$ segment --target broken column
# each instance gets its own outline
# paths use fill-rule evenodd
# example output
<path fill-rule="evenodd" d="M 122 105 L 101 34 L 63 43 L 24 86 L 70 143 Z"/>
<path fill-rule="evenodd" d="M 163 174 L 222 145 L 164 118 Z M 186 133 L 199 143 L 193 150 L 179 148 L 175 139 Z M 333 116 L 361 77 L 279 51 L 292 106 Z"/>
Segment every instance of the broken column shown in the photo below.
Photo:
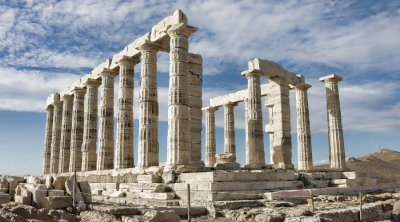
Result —
<path fill-rule="evenodd" d="M 127 57 L 123 57 L 119 62 L 119 93 L 118 104 L 117 127 L 116 150 L 116 159 L 115 168 L 118 169 L 127 168 L 131 168 L 134 166 L 133 143 L 134 142 L 133 135 L 134 113 L 133 114 L 134 94 L 134 66 L 137 62 Z"/>
<path fill-rule="evenodd" d="M 238 104 L 234 103 L 228 103 L 223 106 L 224 108 L 224 153 L 228 154 L 232 154 L 230 160 L 230 162 L 235 163 L 236 161 L 236 154 L 235 135 L 234 114 L 234 107 Z"/>
<path fill-rule="evenodd" d="M 48 174 L 50 169 L 51 148 L 52 138 L 53 119 L 54 113 L 54 108 L 52 105 L 48 105 L 46 108 L 47 113 L 46 124 L 45 136 L 44 151 L 43 163 L 42 172 L 44 174 Z"/>
<path fill-rule="evenodd" d="M 248 72 L 246 71 L 241 74 L 247 77 L 248 83 L 248 92 L 246 100 L 245 98 L 246 120 L 246 125 L 245 129 L 246 133 L 246 163 L 245 168 L 253 169 L 262 168 L 265 164 L 265 153 L 264 149 L 262 117 L 261 100 L 260 75 L 260 73 L 256 72 Z"/>
<path fill-rule="evenodd" d="M 75 87 L 72 91 L 74 98 L 73 102 L 72 121 L 71 137 L 70 154 L 69 172 L 81 171 L 82 163 L 82 151 L 81 151 L 83 139 L 84 117 L 84 101 L 86 90 L 87 89 Z"/>
<path fill-rule="evenodd" d="M 159 150 L 158 135 L 158 116 L 159 112 L 158 108 L 157 69 L 157 50 L 156 46 L 147 41 L 138 48 L 141 52 L 141 82 L 139 98 L 140 104 L 139 133 L 138 162 L 139 167 L 157 166 L 159 162 L 158 155 Z"/>
<path fill-rule="evenodd" d="M 96 154 L 97 132 L 97 122 L 98 116 L 97 118 L 98 106 L 98 88 L 102 82 L 94 79 L 89 79 L 85 82 L 86 90 L 86 95 L 84 111 L 84 130 L 82 148 L 82 166 L 81 170 L 85 171 L 96 170 Z"/>
<path fill-rule="evenodd" d="M 330 167 L 335 170 L 346 170 L 345 151 L 343 135 L 341 116 L 340 102 L 339 97 L 338 82 L 342 81 L 342 77 L 335 74 L 332 74 L 321 78 L 320 77 L 320 81 L 325 83 L 326 90 L 327 112 L 328 130 Z"/>
<path fill-rule="evenodd" d="M 272 113 L 273 123 L 271 127 L 273 128 L 273 145 L 272 159 L 273 168 L 293 169 L 294 167 L 291 159 L 292 157 L 291 129 L 290 116 L 290 107 L 289 90 L 289 86 L 285 78 L 286 77 L 274 77 L 270 79 L 270 84 L 271 86 L 270 91 L 267 96 L 267 106 L 272 106 Z"/>
<path fill-rule="evenodd" d="M 167 153 L 167 165 L 174 167 L 178 165 L 186 165 L 190 163 L 191 154 L 190 127 L 189 105 L 188 76 L 189 72 L 188 67 L 188 38 L 196 29 L 193 27 L 188 27 L 185 23 L 181 23 L 172 27 L 167 31 L 170 38 L 170 72 L 169 87 L 168 110 L 168 130 Z"/>
<path fill-rule="evenodd" d="M 202 56 L 200 55 L 189 53 L 189 88 L 190 86 L 189 95 L 189 107 L 191 142 L 191 165 L 196 165 L 202 167 L 204 166 L 204 162 L 201 159 L 201 142 L 202 120 L 202 65 Z"/>
<path fill-rule="evenodd" d="M 205 163 L 206 167 L 212 167 L 215 165 L 216 161 L 216 149 L 215 128 L 215 113 L 218 109 L 214 107 L 208 107 L 202 108 L 205 112 L 206 123 L 205 124 L 206 130 L 205 134 L 206 138 L 205 147 Z"/>
<path fill-rule="evenodd" d="M 297 132 L 298 154 L 298 170 L 303 171 L 313 171 L 312 148 L 311 141 L 310 122 L 309 117 L 308 98 L 307 91 L 312 85 L 301 83 L 294 86 L 296 93 L 296 99 L 297 121 Z"/>
<path fill-rule="evenodd" d="M 58 173 L 61 173 L 68 172 L 69 168 L 70 154 L 71 132 L 72 118 L 73 102 L 73 97 L 74 96 L 65 94 L 66 95 L 63 95 L 61 99 L 63 102 L 63 113 L 62 117 L 61 136 L 60 153 L 59 162 Z"/>
<path fill-rule="evenodd" d="M 113 169 L 114 165 L 114 101 L 114 87 L 116 71 L 105 69 L 100 74 L 102 80 L 101 95 L 100 109 L 99 134 L 99 143 L 97 163 L 97 170 Z"/>
<path fill-rule="evenodd" d="M 62 119 L 62 114 L 63 104 L 60 100 L 59 94 L 55 94 L 54 103 L 53 102 L 54 110 L 53 122 L 52 137 L 51 149 L 50 166 L 50 172 L 48 173 L 58 173 L 59 160 L 60 144 L 61 129 Z"/>

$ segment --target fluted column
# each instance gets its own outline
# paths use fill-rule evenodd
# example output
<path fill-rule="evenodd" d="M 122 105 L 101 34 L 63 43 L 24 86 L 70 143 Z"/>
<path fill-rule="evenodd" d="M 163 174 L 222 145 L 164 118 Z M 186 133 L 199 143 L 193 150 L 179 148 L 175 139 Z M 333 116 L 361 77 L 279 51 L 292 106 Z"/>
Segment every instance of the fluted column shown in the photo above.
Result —
<path fill-rule="evenodd" d="M 248 94 L 245 100 L 246 120 L 246 125 L 245 129 L 246 133 L 246 163 L 245 168 L 256 169 L 265 166 L 265 156 L 263 136 L 263 128 L 261 100 L 260 74 L 256 72 L 244 72 L 243 75 L 245 75 L 248 81 Z"/>
<path fill-rule="evenodd" d="M 100 75 L 102 79 L 101 96 L 100 108 L 99 135 L 99 143 L 97 163 L 97 170 L 113 169 L 114 165 L 114 91 L 115 75 L 118 74 L 114 71 L 108 69 L 101 72 Z"/>
<path fill-rule="evenodd" d="M 205 111 L 206 125 L 205 124 L 206 130 L 205 135 L 206 139 L 205 148 L 205 163 L 206 167 L 212 167 L 215 165 L 216 161 L 216 149 L 215 128 L 215 113 L 218 109 L 214 107 L 206 107 L 202 110 Z"/>
<path fill-rule="evenodd" d="M 54 107 L 51 105 L 50 105 L 46 107 L 47 115 L 46 121 L 45 138 L 44 147 L 43 164 L 42 173 L 44 174 L 48 174 L 50 170 L 51 147 L 52 139 L 53 118 L 54 114 Z"/>
<path fill-rule="evenodd" d="M 267 96 L 268 105 L 272 105 L 272 119 L 273 123 L 272 126 L 273 130 L 272 135 L 273 135 L 272 146 L 273 152 L 271 152 L 272 159 L 272 163 L 274 168 L 292 169 L 294 168 L 292 161 L 292 152 L 290 112 L 289 86 L 286 79 L 283 77 L 274 77 L 270 79 L 270 83 L 271 87 L 269 92 Z"/>
<path fill-rule="evenodd" d="M 202 121 L 202 77 L 203 73 L 202 70 L 202 66 L 203 60 L 201 55 L 189 53 L 189 88 L 190 86 L 189 95 L 189 109 L 190 121 L 191 143 L 191 165 L 195 165 L 200 167 L 204 167 L 204 163 L 201 159 L 201 143 Z"/>
<path fill-rule="evenodd" d="M 184 23 L 167 30 L 170 37 L 170 72 L 169 87 L 168 110 L 168 129 L 167 152 L 167 165 L 173 166 L 180 165 L 185 165 L 190 163 L 191 153 L 190 124 L 189 107 L 188 76 L 189 72 L 188 67 L 188 37 L 195 29 L 187 27 Z"/>
<path fill-rule="evenodd" d="M 131 59 L 125 57 L 119 61 L 119 94 L 118 103 L 117 126 L 116 153 L 116 160 L 115 167 L 116 169 L 127 168 L 131 168 L 134 166 L 134 162 L 133 145 L 134 141 L 133 137 L 134 115 L 133 111 L 134 97 L 134 65 L 138 62 Z"/>
<path fill-rule="evenodd" d="M 98 88 L 101 83 L 101 81 L 93 79 L 88 79 L 85 84 L 86 88 L 86 95 L 84 107 L 84 130 L 82 148 L 82 166 L 81 170 L 85 171 L 96 170 L 96 154 L 97 132 L 97 122 L 98 116 L 97 118 L 98 106 Z"/>
<path fill-rule="evenodd" d="M 330 168 L 337 170 L 346 170 L 345 153 L 342 125 L 341 116 L 340 102 L 339 97 L 338 82 L 342 81 L 342 77 L 334 74 L 323 77 L 319 80 L 325 83 L 326 91 L 327 111 L 328 131 L 329 147 L 330 153 L 329 157 L 330 161 Z"/>
<path fill-rule="evenodd" d="M 234 107 L 238 104 L 234 103 L 228 103 L 230 104 L 226 104 L 222 107 L 224 107 L 224 152 L 232 154 L 232 158 L 231 160 L 232 162 L 236 162 L 236 155 L 235 134 L 234 113 Z"/>
<path fill-rule="evenodd" d="M 84 121 L 84 101 L 85 97 L 86 89 L 82 88 L 73 88 L 72 92 L 74 96 L 73 104 L 72 119 L 71 140 L 70 151 L 70 155 L 69 172 L 81 171 L 82 163 L 82 152 L 81 150 L 83 141 Z"/>
<path fill-rule="evenodd" d="M 298 154 L 298 170 L 303 171 L 313 171 L 312 148 L 311 139 L 310 124 L 308 103 L 308 99 L 307 90 L 312 86 L 308 84 L 303 83 L 294 86 L 296 93 L 296 99 L 297 121 L 297 132 Z"/>
<path fill-rule="evenodd" d="M 51 148 L 50 167 L 50 173 L 58 173 L 59 160 L 60 146 L 61 126 L 62 122 L 62 115 L 63 103 L 58 100 L 53 102 L 54 110 L 52 136 Z"/>
<path fill-rule="evenodd" d="M 266 106 L 268 109 L 268 124 L 266 127 L 266 133 L 268 133 L 269 137 L 270 156 L 270 163 L 273 163 L 273 158 L 274 154 L 273 143 L 274 145 L 273 141 L 274 137 L 273 132 L 273 104 L 269 104 L 268 101 L 268 97 L 266 101 Z"/>
<path fill-rule="evenodd" d="M 70 155 L 71 129 L 72 121 L 72 113 L 73 105 L 72 100 L 73 102 L 73 97 L 74 96 L 65 94 L 66 95 L 63 95 L 61 99 L 63 102 L 63 110 L 62 121 L 61 134 L 60 155 L 59 162 L 58 173 L 61 173 L 68 172 L 69 167 Z"/>
<path fill-rule="evenodd" d="M 139 98 L 140 106 L 139 131 L 138 164 L 141 167 L 157 166 L 159 162 L 158 153 L 159 153 L 158 132 L 158 112 L 159 114 L 158 105 L 157 72 L 157 48 L 149 42 L 146 42 L 138 48 L 141 52 L 141 82 Z"/>

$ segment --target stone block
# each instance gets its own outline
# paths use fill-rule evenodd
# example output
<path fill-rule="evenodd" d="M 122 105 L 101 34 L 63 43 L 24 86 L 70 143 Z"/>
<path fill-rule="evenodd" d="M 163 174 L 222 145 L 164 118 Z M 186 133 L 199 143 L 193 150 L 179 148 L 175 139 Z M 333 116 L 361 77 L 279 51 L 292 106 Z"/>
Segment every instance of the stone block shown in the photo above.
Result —
<path fill-rule="evenodd" d="M 176 180 L 176 175 L 175 171 L 170 171 L 166 172 L 163 172 L 162 177 L 162 182 L 166 184 L 170 183 L 174 183 Z"/>
<path fill-rule="evenodd" d="M 24 184 L 25 188 L 31 191 L 32 193 L 33 191 L 34 190 L 42 190 L 46 191 L 47 189 L 46 185 L 44 184 Z"/>
<path fill-rule="evenodd" d="M 89 183 L 86 181 L 82 181 L 78 182 L 79 187 L 82 193 L 91 194 L 91 191 Z"/>
<path fill-rule="evenodd" d="M 16 188 L 19 184 L 19 183 L 16 179 L 9 177 L 11 178 L 6 179 L 8 180 L 9 193 L 11 196 L 15 195 L 15 191 L 16 192 L 15 190 Z"/>
<path fill-rule="evenodd" d="M 290 172 L 275 170 L 269 170 L 271 171 L 251 172 L 247 171 L 229 172 L 209 172 L 187 173 L 182 173 L 179 177 L 182 182 L 207 182 L 205 181 L 214 182 L 218 182 L 241 181 L 285 181 L 296 180 L 298 176 L 294 172 Z"/>
<path fill-rule="evenodd" d="M 32 205 L 32 196 L 28 197 L 27 196 L 15 195 L 14 197 L 14 201 L 17 203 L 28 205 Z"/>
<path fill-rule="evenodd" d="M 9 202 L 10 202 L 11 198 L 11 197 L 10 195 L 6 193 L 0 192 L 0 204 L 5 204 Z"/>
<path fill-rule="evenodd" d="M 65 182 L 65 188 L 67 193 L 71 196 L 72 196 L 74 184 L 75 186 L 75 201 L 77 204 L 77 208 L 80 210 L 86 210 L 86 206 L 84 200 L 84 198 L 78 185 L 73 176 L 70 176 Z"/>
<path fill-rule="evenodd" d="M 43 206 L 43 201 L 46 196 L 47 198 L 47 190 L 43 190 L 35 189 L 33 190 L 32 191 L 32 205 L 38 208 L 42 208 Z"/>
<path fill-rule="evenodd" d="M 47 187 L 47 189 L 51 189 L 52 188 L 53 178 L 51 175 L 47 175 L 45 179 L 46 179 L 46 182 L 45 183 Z"/>
<path fill-rule="evenodd" d="M 24 185 L 18 185 L 15 190 L 15 195 L 21 195 L 21 193 L 22 189 L 26 189 L 22 186 Z"/>
<path fill-rule="evenodd" d="M 26 183 L 31 184 L 41 184 L 41 180 L 40 177 L 32 176 L 28 176 L 25 178 L 26 182 Z"/>
<path fill-rule="evenodd" d="M 311 190 L 309 189 L 303 189 L 301 190 L 289 190 L 272 192 L 268 192 L 264 193 L 263 198 L 270 200 L 274 200 L 291 199 L 304 199 L 311 198 Z"/>
<path fill-rule="evenodd" d="M 112 197 L 125 197 L 126 196 L 125 192 L 121 191 L 115 191 L 109 196 Z"/>
<path fill-rule="evenodd" d="M 65 190 L 65 185 L 67 178 L 68 177 L 62 176 L 56 176 L 54 179 L 53 184 L 52 182 L 52 187 L 57 190 Z"/>
<path fill-rule="evenodd" d="M 144 216 L 149 220 L 147 221 L 156 222 L 166 222 L 164 221 L 173 222 L 179 222 L 180 220 L 180 218 L 174 211 L 170 210 L 157 211 L 155 210 L 150 210 L 146 212 L 145 212 Z"/>
<path fill-rule="evenodd" d="M 138 175 L 137 178 L 138 183 L 161 183 L 162 181 L 162 179 L 160 175 L 154 174 L 149 174 L 147 175 Z"/>
<path fill-rule="evenodd" d="M 61 209 L 69 207 L 73 206 L 72 205 L 72 200 L 70 196 L 54 196 L 52 197 L 45 197 L 43 201 L 43 208 L 52 209 Z"/>
<path fill-rule="evenodd" d="M 9 186 L 7 178 L 4 176 L 3 175 L 0 179 L 0 192 L 5 193 L 9 193 Z"/>
<path fill-rule="evenodd" d="M 32 192 L 27 189 L 23 188 L 22 188 L 19 195 L 26 197 L 28 197 L 32 198 Z"/>
<path fill-rule="evenodd" d="M 139 193 L 139 196 L 144 199 L 151 199 L 166 200 L 170 200 L 175 198 L 175 194 L 172 192 L 161 193 L 157 193 L 143 192 L 144 193 Z"/>
<path fill-rule="evenodd" d="M 84 201 L 86 204 L 91 203 L 92 203 L 92 194 L 88 193 L 82 193 L 82 195 L 84 199 Z"/>
<path fill-rule="evenodd" d="M 48 190 L 48 197 L 59 196 L 64 196 L 64 190 Z"/>

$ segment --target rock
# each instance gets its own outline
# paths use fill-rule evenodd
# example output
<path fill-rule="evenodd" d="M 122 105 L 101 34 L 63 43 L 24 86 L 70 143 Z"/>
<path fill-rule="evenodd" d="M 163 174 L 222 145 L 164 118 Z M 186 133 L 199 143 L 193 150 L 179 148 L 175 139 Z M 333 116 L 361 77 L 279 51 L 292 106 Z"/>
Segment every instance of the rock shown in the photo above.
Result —
<path fill-rule="evenodd" d="M 171 170 L 172 171 L 164 172 L 163 171 L 162 177 L 162 181 L 164 184 L 175 183 L 176 179 L 176 175 L 175 171 Z"/>
<path fill-rule="evenodd" d="M 50 197 L 45 197 L 43 200 L 43 207 L 49 209 L 61 209 L 69 207 L 73 206 L 72 205 L 72 201 L 71 197 L 67 196 L 54 196 Z"/>
<path fill-rule="evenodd" d="M 117 191 L 113 192 L 110 196 L 111 197 L 125 197 L 126 195 L 126 193 L 122 191 Z"/>
<path fill-rule="evenodd" d="M 92 196 L 90 186 L 88 182 L 86 181 L 81 181 L 79 182 L 78 183 L 79 187 L 81 191 L 83 198 L 84 198 L 84 202 L 87 204 L 92 202 Z"/>
<path fill-rule="evenodd" d="M 96 211 L 84 211 L 80 213 L 81 221 L 86 222 L 98 221 L 107 222 L 118 222 L 117 218 L 113 215 L 108 213 Z"/>
<path fill-rule="evenodd" d="M 0 192 L 0 204 L 4 204 L 10 202 L 11 198 L 11 196 L 9 194 Z"/>
<path fill-rule="evenodd" d="M 47 190 L 43 190 L 36 189 L 32 190 L 32 198 L 33 206 L 38 208 L 42 208 L 43 206 L 43 200 L 46 196 L 47 198 Z"/>
<path fill-rule="evenodd" d="M 0 192 L 5 193 L 9 193 L 9 185 L 6 177 L 4 176 L 3 175 L 0 179 Z"/>
<path fill-rule="evenodd" d="M 32 205 L 32 196 L 29 197 L 25 196 L 16 195 L 14 196 L 14 200 L 17 204 L 18 203 L 26 205 Z"/>
<path fill-rule="evenodd" d="M 261 222 L 282 222 L 286 219 L 281 215 L 279 214 L 272 214 L 268 215 L 264 214 L 260 214 L 255 216 L 254 221 Z"/>
<path fill-rule="evenodd" d="M 57 176 L 54 178 L 54 182 L 52 183 L 52 187 L 54 187 L 54 189 L 59 190 L 65 190 L 65 185 L 67 178 L 68 177 L 61 176 Z"/>
<path fill-rule="evenodd" d="M 400 218 L 400 201 L 398 201 L 394 203 L 392 213 L 396 215 L 399 215 Z"/>
<path fill-rule="evenodd" d="M 173 211 L 169 210 L 162 211 L 148 210 L 144 215 L 148 220 L 150 222 L 178 222 L 180 221 L 180 217 Z"/>

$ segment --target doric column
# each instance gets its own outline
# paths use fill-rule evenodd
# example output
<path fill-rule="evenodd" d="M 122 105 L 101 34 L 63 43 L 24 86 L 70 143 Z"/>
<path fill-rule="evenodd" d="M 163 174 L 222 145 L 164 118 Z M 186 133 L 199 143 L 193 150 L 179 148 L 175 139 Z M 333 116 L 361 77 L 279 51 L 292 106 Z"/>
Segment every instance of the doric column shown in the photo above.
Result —
<path fill-rule="evenodd" d="M 83 141 L 84 121 L 84 101 L 85 97 L 86 89 L 82 88 L 73 88 L 72 92 L 74 96 L 73 104 L 72 119 L 71 140 L 70 151 L 70 155 L 69 172 L 81 171 L 82 163 L 82 152 L 81 150 Z"/>
<path fill-rule="evenodd" d="M 129 58 L 125 57 L 119 61 L 119 94 L 118 103 L 117 126 L 116 153 L 116 158 L 115 169 L 130 168 L 134 167 L 133 142 L 134 144 L 133 133 L 134 115 L 133 111 L 134 97 L 134 66 L 137 62 Z"/>
<path fill-rule="evenodd" d="M 320 81 L 325 83 L 326 91 L 327 111 L 328 131 L 329 147 L 330 153 L 329 157 L 330 161 L 330 168 L 337 170 L 346 170 L 345 153 L 342 125 L 341 116 L 340 102 L 339 97 L 338 82 L 343 80 L 341 76 L 333 74 L 320 78 Z"/>
<path fill-rule="evenodd" d="M 84 107 L 84 130 L 82 148 L 82 166 L 81 170 L 85 171 L 96 170 L 96 154 L 97 132 L 97 122 L 98 116 L 97 118 L 98 106 L 98 88 L 101 83 L 101 81 L 93 79 L 88 79 L 85 84 L 86 88 L 86 95 Z"/>
<path fill-rule="evenodd" d="M 170 72 L 169 87 L 168 110 L 168 121 L 167 156 L 167 165 L 173 166 L 180 165 L 185 165 L 190 163 L 191 153 L 190 126 L 189 105 L 188 76 L 189 72 L 188 67 L 188 36 L 196 29 L 187 27 L 185 24 L 180 24 L 169 29 L 168 34 L 170 37 Z"/>
<path fill-rule="evenodd" d="M 58 173 L 59 160 L 60 144 L 61 129 L 62 119 L 62 115 L 63 103 L 59 100 L 59 96 L 57 101 L 56 99 L 53 104 L 54 108 L 53 124 L 52 135 L 51 149 L 50 168 L 50 173 Z"/>
<path fill-rule="evenodd" d="M 51 105 L 50 105 L 46 107 L 47 114 L 46 123 L 45 137 L 44 148 L 43 164 L 42 173 L 44 174 L 48 174 L 50 170 L 51 147 L 52 139 L 53 118 L 54 114 L 54 107 Z"/>
<path fill-rule="evenodd" d="M 201 142 L 202 120 L 202 65 L 203 60 L 201 55 L 189 53 L 189 88 L 190 86 L 189 95 L 189 114 L 190 118 L 191 146 L 191 165 L 195 165 L 197 166 L 204 167 L 204 163 L 201 159 Z"/>
<path fill-rule="evenodd" d="M 313 171 L 312 149 L 311 140 L 310 123 L 309 116 L 308 99 L 307 90 L 312 86 L 308 84 L 302 83 L 303 84 L 298 84 L 294 86 L 296 93 L 296 98 L 297 120 L 297 132 L 298 154 L 298 170 L 303 171 Z"/>
<path fill-rule="evenodd" d="M 71 95 L 66 95 L 66 94 L 61 97 L 61 99 L 63 102 L 63 110 L 62 121 L 61 134 L 60 155 L 59 162 L 58 173 L 61 173 L 68 172 L 69 167 L 70 155 L 71 129 L 72 122 L 73 96 Z"/>
<path fill-rule="evenodd" d="M 215 113 L 218 109 L 214 107 L 206 107 L 202 109 L 205 111 L 206 125 L 205 124 L 206 130 L 205 134 L 206 132 L 205 155 L 205 163 L 206 167 L 212 167 L 215 165 L 216 161 L 216 149 L 215 128 Z"/>
<path fill-rule="evenodd" d="M 246 133 L 246 163 L 245 168 L 255 169 L 265 166 L 265 156 L 263 136 L 263 128 L 261 100 L 260 74 L 256 72 L 244 72 L 243 75 L 245 75 L 248 81 L 248 92 L 246 100 L 245 98 L 246 121 L 246 125 L 245 129 Z"/>
<path fill-rule="evenodd" d="M 268 109 L 268 123 L 266 126 L 266 133 L 268 133 L 269 137 L 270 156 L 270 163 L 273 163 L 273 154 L 274 156 L 273 141 L 274 137 L 273 132 L 273 104 L 269 104 L 268 101 L 268 97 L 266 101 L 266 106 Z"/>
<path fill-rule="evenodd" d="M 159 112 L 158 108 L 157 69 L 157 48 L 149 42 L 146 42 L 138 48 L 141 52 L 141 82 L 139 98 L 140 106 L 139 129 L 138 165 L 141 167 L 157 166 L 159 163 L 158 152 L 159 154 L 158 131 L 158 116 Z"/>
<path fill-rule="evenodd" d="M 113 169 L 114 165 L 114 101 L 114 88 L 115 78 L 116 72 L 112 70 L 106 69 L 101 72 L 100 75 L 102 79 L 101 96 L 100 108 L 99 135 L 99 143 L 97 163 L 97 170 Z"/>
<path fill-rule="evenodd" d="M 270 91 L 267 96 L 268 105 L 272 105 L 272 119 L 273 123 L 272 126 L 273 130 L 272 134 L 273 134 L 272 146 L 273 152 L 271 152 L 272 159 L 272 163 L 274 168 L 292 169 L 294 168 L 292 161 L 292 149 L 291 134 L 290 111 L 289 86 L 285 78 L 281 77 L 270 78 L 270 84 L 271 86 Z"/>
<path fill-rule="evenodd" d="M 230 104 L 226 104 L 222 107 L 224 107 L 224 152 L 232 154 L 232 161 L 236 163 L 236 155 L 235 134 L 234 113 L 234 107 L 238 104 L 234 103 L 228 103 Z"/>

